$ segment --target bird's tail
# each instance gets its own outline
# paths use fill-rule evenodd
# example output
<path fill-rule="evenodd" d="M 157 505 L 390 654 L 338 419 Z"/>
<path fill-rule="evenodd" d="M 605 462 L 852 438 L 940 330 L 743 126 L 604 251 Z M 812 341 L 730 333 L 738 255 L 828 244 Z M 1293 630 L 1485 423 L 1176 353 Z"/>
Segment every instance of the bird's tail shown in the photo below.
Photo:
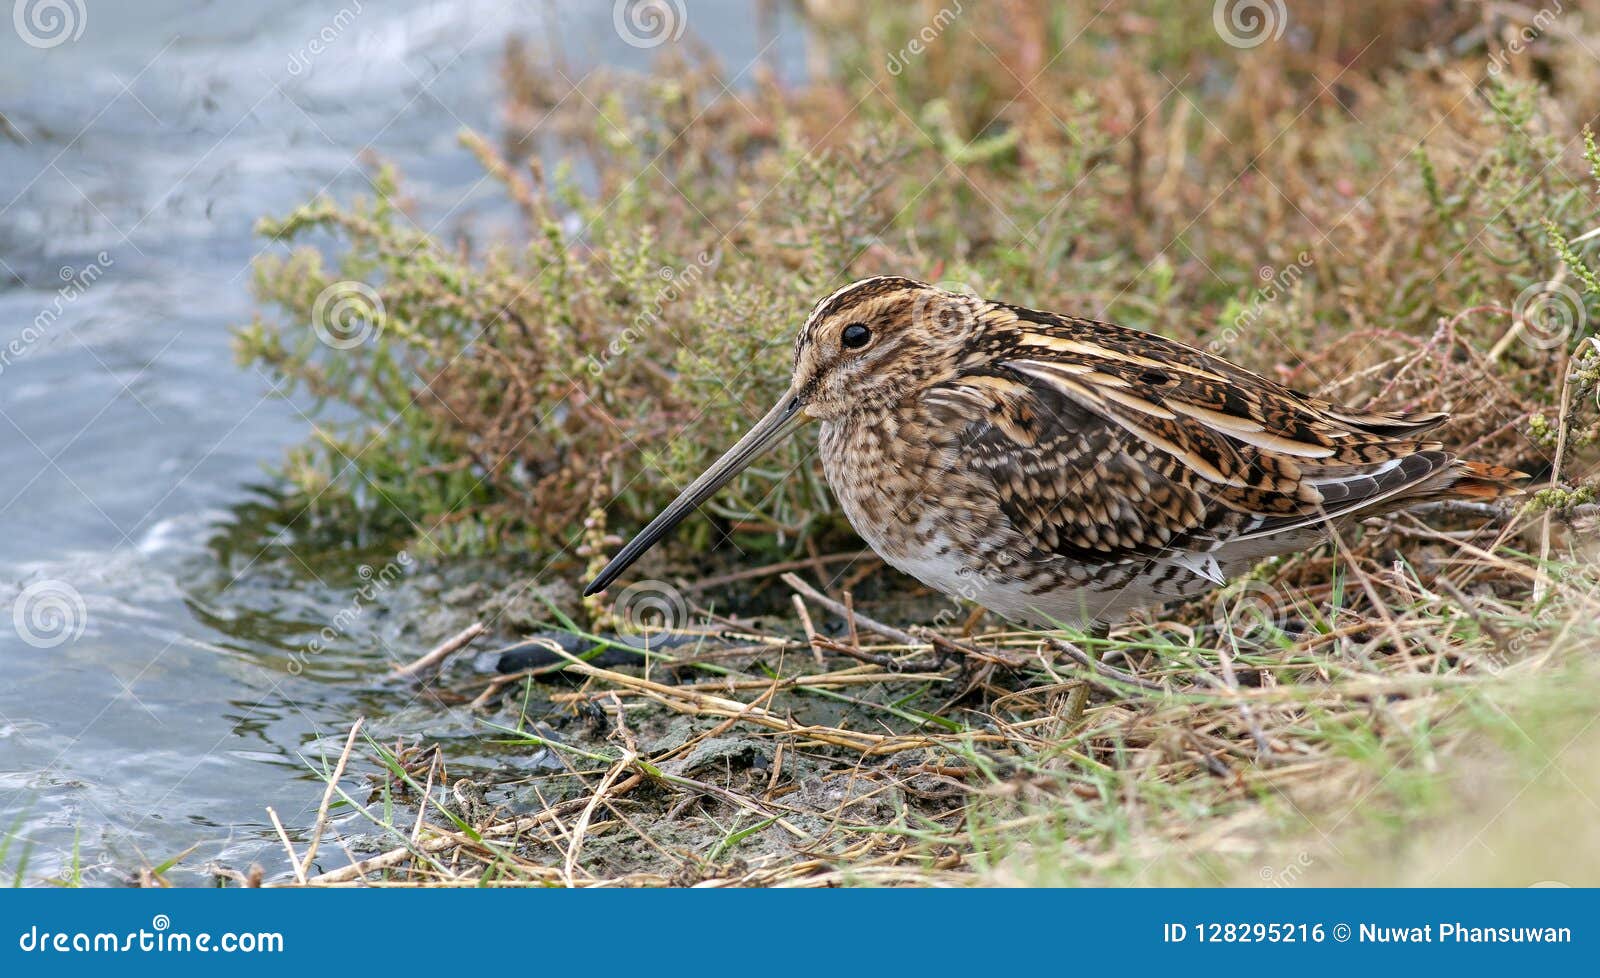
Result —
<path fill-rule="evenodd" d="M 1530 478 L 1528 474 L 1498 465 L 1459 459 L 1453 462 L 1440 479 L 1435 480 L 1420 497 L 1438 500 L 1458 499 L 1485 500 L 1520 495 L 1524 492 L 1522 484 Z"/>

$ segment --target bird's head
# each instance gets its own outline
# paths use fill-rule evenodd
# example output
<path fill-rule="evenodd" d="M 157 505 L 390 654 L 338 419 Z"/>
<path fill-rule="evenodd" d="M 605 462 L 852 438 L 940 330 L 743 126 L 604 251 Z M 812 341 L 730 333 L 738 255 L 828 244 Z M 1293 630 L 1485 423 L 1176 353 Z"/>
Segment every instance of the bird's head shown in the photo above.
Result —
<path fill-rule="evenodd" d="M 899 277 L 885 276 L 856 281 L 816 304 L 796 340 L 792 383 L 775 406 L 616 555 L 585 590 L 587 596 L 605 588 L 688 515 L 765 452 L 810 420 L 834 421 L 853 412 L 886 407 L 952 375 L 980 321 L 981 299 Z"/>
<path fill-rule="evenodd" d="M 789 396 L 800 399 L 802 410 L 810 419 L 831 420 L 859 410 L 888 406 L 950 376 L 977 326 L 982 300 L 904 278 L 887 276 L 860 280 L 817 304 L 796 340 L 793 380 Z"/>

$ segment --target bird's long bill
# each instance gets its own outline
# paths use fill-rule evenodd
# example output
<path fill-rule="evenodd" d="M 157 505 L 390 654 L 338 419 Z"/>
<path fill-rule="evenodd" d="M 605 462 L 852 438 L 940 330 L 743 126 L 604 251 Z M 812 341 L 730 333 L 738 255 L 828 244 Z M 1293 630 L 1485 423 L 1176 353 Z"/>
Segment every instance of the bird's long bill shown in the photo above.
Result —
<path fill-rule="evenodd" d="M 792 388 L 755 426 L 687 488 L 624 547 L 586 588 L 583 595 L 590 596 L 608 587 L 640 557 L 662 539 L 699 506 L 765 452 L 788 436 L 807 420 L 802 400 Z"/>

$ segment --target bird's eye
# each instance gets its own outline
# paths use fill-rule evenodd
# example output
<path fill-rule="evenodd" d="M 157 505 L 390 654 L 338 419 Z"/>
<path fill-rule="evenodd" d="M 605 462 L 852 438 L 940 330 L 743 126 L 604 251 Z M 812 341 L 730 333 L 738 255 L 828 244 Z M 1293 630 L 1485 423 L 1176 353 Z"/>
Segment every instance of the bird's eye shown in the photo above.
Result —
<path fill-rule="evenodd" d="M 845 327 L 841 334 L 841 343 L 845 348 L 854 349 L 859 349 L 866 346 L 871 339 L 871 330 L 865 325 L 861 323 L 851 323 Z"/>

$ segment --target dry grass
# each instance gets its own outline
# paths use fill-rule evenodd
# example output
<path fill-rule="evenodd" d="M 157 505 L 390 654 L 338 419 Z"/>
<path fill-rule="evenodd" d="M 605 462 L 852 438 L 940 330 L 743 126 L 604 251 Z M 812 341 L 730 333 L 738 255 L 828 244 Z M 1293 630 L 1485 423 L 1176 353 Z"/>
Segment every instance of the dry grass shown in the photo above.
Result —
<path fill-rule="evenodd" d="M 1538 520 L 1483 521 L 1449 532 L 1406 515 L 1364 532 L 1345 555 L 1309 554 L 1242 588 L 1269 621 L 1204 601 L 1100 638 L 1003 631 L 913 636 L 828 601 L 793 574 L 778 585 L 801 596 L 821 633 L 756 631 L 730 622 L 636 667 L 595 667 L 562 651 L 540 674 L 561 670 L 578 685 L 531 700 L 519 683 L 444 685 L 445 695 L 476 698 L 492 736 L 559 759 L 559 768 L 528 780 L 540 803 L 515 813 L 453 790 L 440 753 L 369 749 L 371 764 L 388 773 L 361 799 L 337 789 L 359 813 L 342 817 L 340 835 L 371 822 L 389 833 L 391 850 L 326 860 L 311 885 L 873 885 L 1002 884 L 1362 881 L 1373 850 L 1480 846 L 1507 799 L 1454 777 L 1491 768 L 1523 789 L 1547 773 L 1578 738 L 1592 743 L 1593 651 L 1600 636 L 1600 581 L 1592 564 L 1541 564 L 1516 550 L 1539 536 Z M 1438 836 L 1419 830 L 1455 811 L 1458 799 L 1484 823 L 1459 818 Z M 1538 878 L 1592 883 L 1588 869 L 1569 862 L 1561 875 L 1542 869 Z M 1526 605 L 1531 582 L 1544 576 L 1550 593 L 1536 613 Z M 1425 881 L 1424 870 L 1390 867 L 1385 878 Z M 1391 558 L 1397 536 L 1423 569 Z M 1461 856 L 1458 848 L 1431 864 L 1435 874 Z"/>

